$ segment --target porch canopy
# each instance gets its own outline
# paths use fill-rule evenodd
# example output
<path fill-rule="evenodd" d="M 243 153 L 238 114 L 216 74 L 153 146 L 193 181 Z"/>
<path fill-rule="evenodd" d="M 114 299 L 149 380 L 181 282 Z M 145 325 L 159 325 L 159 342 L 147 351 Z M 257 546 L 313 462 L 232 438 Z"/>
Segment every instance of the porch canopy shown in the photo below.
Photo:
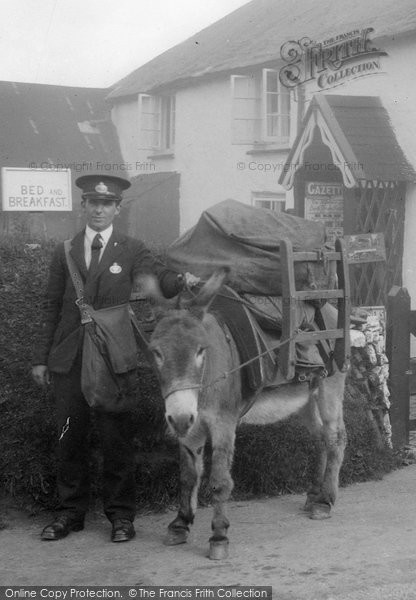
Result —
<path fill-rule="evenodd" d="M 321 135 L 322 143 L 329 148 L 333 163 L 341 172 L 344 185 L 348 188 L 364 186 L 370 181 L 375 187 L 381 182 L 416 181 L 416 173 L 406 158 L 397 140 L 386 109 L 382 105 L 380 98 L 375 96 L 352 96 L 315 94 L 304 118 L 301 129 L 289 154 L 279 180 L 280 184 L 287 189 L 292 188 L 297 171 L 305 166 L 305 151 L 312 144 L 317 126 Z"/>

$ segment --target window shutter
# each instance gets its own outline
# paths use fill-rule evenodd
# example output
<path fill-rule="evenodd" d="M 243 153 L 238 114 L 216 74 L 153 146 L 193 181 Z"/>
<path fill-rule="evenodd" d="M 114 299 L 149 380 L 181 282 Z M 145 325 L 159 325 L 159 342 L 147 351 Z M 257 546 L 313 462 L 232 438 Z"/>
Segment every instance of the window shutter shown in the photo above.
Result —
<path fill-rule="evenodd" d="M 261 102 L 259 86 L 254 76 L 231 75 L 231 81 L 232 103 L 232 144 L 252 144 L 260 141 L 261 107 Z"/>
<path fill-rule="evenodd" d="M 160 148 L 163 150 L 173 150 L 175 141 L 175 96 L 164 96 L 160 98 L 161 102 L 161 133 L 160 140 L 161 138 Z"/>
<path fill-rule="evenodd" d="M 138 101 L 139 106 L 138 107 L 139 117 L 138 121 L 139 125 L 139 148 L 141 149 L 154 150 L 160 148 L 161 119 L 160 116 L 160 97 L 143 94 L 139 94 Z"/>

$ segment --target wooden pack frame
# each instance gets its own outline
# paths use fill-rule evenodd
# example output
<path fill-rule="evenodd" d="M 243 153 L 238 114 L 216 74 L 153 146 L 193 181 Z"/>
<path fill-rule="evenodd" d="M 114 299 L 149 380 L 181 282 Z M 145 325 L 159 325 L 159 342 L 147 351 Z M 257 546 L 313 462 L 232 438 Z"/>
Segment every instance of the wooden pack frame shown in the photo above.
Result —
<path fill-rule="evenodd" d="M 299 261 L 316 262 L 323 260 L 322 251 L 307 251 L 295 252 L 290 241 L 286 240 L 281 241 L 280 252 L 282 267 L 282 286 L 283 310 L 281 346 L 279 353 L 279 364 L 284 377 L 289 380 L 293 379 L 295 375 L 296 354 L 295 347 L 296 342 L 311 342 L 316 343 L 320 340 L 335 340 L 333 358 L 339 370 L 344 371 L 349 367 L 350 351 L 350 339 L 349 335 L 351 307 L 349 274 L 345 244 L 342 239 L 337 239 L 335 245 L 335 251 L 324 252 L 324 259 L 330 261 L 336 261 L 338 282 L 338 289 L 325 289 L 297 291 L 295 283 L 294 264 Z M 337 328 L 317 331 L 296 331 L 296 302 L 309 300 L 336 300 L 338 312 Z"/>

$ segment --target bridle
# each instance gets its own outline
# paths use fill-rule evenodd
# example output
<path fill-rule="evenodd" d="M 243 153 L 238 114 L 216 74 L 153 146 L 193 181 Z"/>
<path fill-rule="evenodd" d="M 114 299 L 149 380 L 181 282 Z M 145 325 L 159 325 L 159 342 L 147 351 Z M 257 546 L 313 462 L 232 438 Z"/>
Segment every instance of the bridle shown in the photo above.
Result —
<path fill-rule="evenodd" d="M 197 389 L 200 391 L 208 386 L 203 386 L 202 382 L 203 382 L 206 371 L 206 367 L 207 361 L 206 356 L 204 356 L 203 363 L 200 380 L 199 384 L 171 388 L 162 396 L 164 401 L 166 402 L 167 398 L 176 392 L 180 392 L 188 390 Z"/>

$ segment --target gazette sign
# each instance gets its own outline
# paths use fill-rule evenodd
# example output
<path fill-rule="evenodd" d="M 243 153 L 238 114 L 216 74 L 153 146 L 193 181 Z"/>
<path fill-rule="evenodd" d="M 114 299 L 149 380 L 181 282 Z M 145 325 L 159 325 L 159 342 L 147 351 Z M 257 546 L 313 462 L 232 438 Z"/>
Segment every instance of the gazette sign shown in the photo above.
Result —
<path fill-rule="evenodd" d="M 304 215 L 305 219 L 324 223 L 327 240 L 329 242 L 334 242 L 336 238 L 343 236 L 344 204 L 342 185 L 336 183 L 320 182 L 306 182 Z"/>
<path fill-rule="evenodd" d="M 71 178 L 70 169 L 49 170 L 41 169 L 19 168 L 3 167 L 2 172 L 2 206 L 4 211 L 72 211 Z"/>
<path fill-rule="evenodd" d="M 374 32 L 374 28 L 366 28 L 361 30 L 356 30 L 330 38 L 321 43 L 314 42 L 310 38 L 305 37 L 297 41 L 288 41 L 282 46 L 280 51 L 281 57 L 286 64 L 280 69 L 279 76 L 280 81 L 285 87 L 292 88 L 312 80 L 316 80 L 318 88 L 323 89 L 342 83 L 346 80 L 373 74 L 381 69 L 379 58 L 388 54 L 374 47 L 369 35 Z"/>

